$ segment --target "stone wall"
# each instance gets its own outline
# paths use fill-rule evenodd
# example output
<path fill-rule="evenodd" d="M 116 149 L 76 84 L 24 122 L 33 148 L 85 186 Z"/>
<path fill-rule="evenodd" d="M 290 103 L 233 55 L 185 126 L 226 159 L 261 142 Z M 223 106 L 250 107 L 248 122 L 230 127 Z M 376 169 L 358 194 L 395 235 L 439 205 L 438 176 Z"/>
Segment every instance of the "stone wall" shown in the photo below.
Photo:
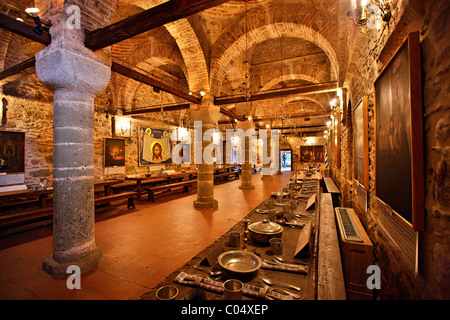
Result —
<path fill-rule="evenodd" d="M 341 129 L 341 168 L 332 167 L 332 176 L 341 189 L 343 206 L 352 206 L 358 214 L 374 245 L 374 261 L 380 266 L 382 275 L 382 286 L 379 296 L 383 299 L 450 299 L 450 293 L 450 200 L 450 170 L 449 161 L 450 121 L 448 91 L 450 84 L 449 68 L 450 40 L 450 2 L 442 0 L 434 1 L 397 1 L 393 9 L 393 19 L 388 27 L 359 36 L 356 42 L 346 83 L 352 106 L 364 95 L 369 96 L 369 165 L 370 187 L 368 195 L 368 209 L 367 214 L 354 198 L 354 188 L 352 182 L 352 133 L 351 120 L 343 123 Z M 396 256 L 393 249 L 381 232 L 377 223 L 378 214 L 375 193 L 374 97 L 373 82 L 408 32 L 420 30 L 422 64 L 424 161 L 425 187 L 425 231 L 419 234 L 419 275 L 415 277 Z"/>
<path fill-rule="evenodd" d="M 25 184 L 29 186 L 39 183 L 41 178 L 48 178 L 50 187 L 52 185 L 53 136 L 52 122 L 53 116 L 53 105 L 49 103 L 9 96 L 3 96 L 7 101 L 7 121 L 5 127 L 0 127 L 1 130 L 26 132 L 26 163 Z M 104 169 L 103 162 L 103 158 L 104 138 L 112 137 L 111 120 L 111 115 L 107 119 L 104 111 L 95 112 L 94 146 L 95 178 L 125 178 L 125 175 L 134 174 L 142 174 L 147 172 L 148 167 L 138 167 L 138 150 L 137 139 L 139 126 L 147 126 L 155 128 L 170 129 L 174 128 L 159 121 L 154 120 L 150 121 L 143 119 L 135 119 L 131 118 L 131 137 L 126 139 L 126 157 L 125 170 L 124 174 L 113 174 Z M 100 109 L 98 105 L 101 101 L 97 97 L 96 102 L 96 110 Z M 174 169 L 176 165 L 166 165 L 166 169 Z"/>

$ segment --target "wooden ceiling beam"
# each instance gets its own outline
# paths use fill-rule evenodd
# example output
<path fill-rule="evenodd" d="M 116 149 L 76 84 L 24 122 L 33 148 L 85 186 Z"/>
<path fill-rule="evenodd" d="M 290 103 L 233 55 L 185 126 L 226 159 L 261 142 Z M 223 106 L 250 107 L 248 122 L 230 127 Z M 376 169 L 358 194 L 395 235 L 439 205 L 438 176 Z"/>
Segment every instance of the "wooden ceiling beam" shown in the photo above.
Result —
<path fill-rule="evenodd" d="M 245 117 L 242 115 L 240 115 L 231 110 L 229 110 L 223 107 L 220 107 L 220 113 L 221 113 L 230 117 L 234 119 L 236 119 L 240 121 L 245 121 Z"/>
<path fill-rule="evenodd" d="M 34 30 L 34 27 L 26 23 L 22 22 L 10 17 L 6 14 L 0 13 L 0 28 L 4 29 L 16 34 L 37 42 L 47 45 L 51 43 L 51 36 L 47 31 L 43 31 L 42 35 L 37 34 Z"/>
<path fill-rule="evenodd" d="M 162 26 L 167 23 L 175 21 L 227 2 L 229 0 L 172 0 L 159 5 L 108 26 L 87 32 L 85 39 L 85 46 L 94 51 L 104 48 L 155 28 Z M 26 23 L 21 22 L 0 12 L 0 27 L 14 33 L 40 43 L 47 45 L 51 44 L 51 37 L 49 33 L 44 30 L 42 35 L 38 35 L 34 30 L 34 27 Z M 23 71 L 24 64 L 20 64 L 0 73 L 4 77 L 0 79 L 6 79 L 7 74 L 9 78 Z M 25 61 L 30 69 L 30 61 Z"/>
<path fill-rule="evenodd" d="M 289 115 L 290 120 L 291 119 L 306 118 L 327 117 L 331 115 L 331 111 L 329 112 L 322 112 L 302 114 L 297 114 Z M 254 118 L 254 122 L 265 121 L 274 121 L 278 120 L 276 116 L 271 116 L 273 117 L 256 117 Z"/>
<path fill-rule="evenodd" d="M 200 104 L 202 98 L 192 94 L 192 96 L 188 93 L 176 88 L 162 82 L 157 79 L 134 70 L 121 64 L 117 62 L 113 61 L 112 63 L 111 70 L 115 72 L 139 82 L 143 83 L 179 97 L 196 104 Z"/>
<path fill-rule="evenodd" d="M 35 67 L 35 58 L 31 58 L 27 60 L 20 63 L 1 72 L 0 73 L 0 85 L 3 85 L 10 82 L 29 74 L 34 73 L 34 69 L 33 71 L 25 71 L 27 70 Z"/>
<path fill-rule="evenodd" d="M 301 129 L 315 129 L 322 128 L 326 128 L 328 127 L 324 124 L 325 125 L 321 125 L 303 126 L 293 126 L 275 127 L 271 127 L 272 130 L 284 130 Z"/>
<path fill-rule="evenodd" d="M 229 1 L 227 0 L 174 0 L 168 1 L 125 19 L 99 29 L 86 33 L 85 46 L 94 51 L 107 47 L 135 36 L 150 30 L 203 11 Z"/>
<path fill-rule="evenodd" d="M 160 106 L 158 107 L 152 107 L 139 109 L 135 110 L 123 111 L 123 115 L 136 115 L 141 114 L 156 113 L 161 112 L 161 108 Z M 190 108 L 190 104 L 189 103 L 185 103 L 183 104 L 179 104 L 173 105 L 163 106 L 163 110 L 166 111 L 176 111 L 188 109 Z"/>
<path fill-rule="evenodd" d="M 308 85 L 277 90 L 273 90 L 252 94 L 248 100 L 246 98 L 244 95 L 234 96 L 228 96 L 218 97 L 214 98 L 214 105 L 226 105 L 238 103 L 242 103 L 248 101 L 256 101 L 264 100 L 282 97 L 291 95 L 296 94 L 313 94 L 334 91 L 338 89 L 336 80 L 331 82 L 328 82 L 311 85 Z"/>

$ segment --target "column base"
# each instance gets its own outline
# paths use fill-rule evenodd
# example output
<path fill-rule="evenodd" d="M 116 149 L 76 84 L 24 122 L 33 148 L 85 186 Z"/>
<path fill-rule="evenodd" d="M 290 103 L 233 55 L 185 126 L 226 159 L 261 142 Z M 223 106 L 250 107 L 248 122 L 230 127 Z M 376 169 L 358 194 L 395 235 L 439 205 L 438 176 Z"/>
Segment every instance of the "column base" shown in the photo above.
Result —
<path fill-rule="evenodd" d="M 256 188 L 255 187 L 254 185 L 241 185 L 240 184 L 239 189 L 247 190 L 251 190 Z"/>
<path fill-rule="evenodd" d="M 69 266 L 74 265 L 79 266 L 81 273 L 84 273 L 96 269 L 99 263 L 102 256 L 102 250 L 99 248 L 95 248 L 91 254 L 78 261 L 68 262 L 61 263 L 54 260 L 52 256 L 47 257 L 42 263 L 42 267 L 45 272 L 54 277 L 64 277 L 68 276 L 67 269 Z"/>
<path fill-rule="evenodd" d="M 206 200 L 201 201 L 199 200 L 195 200 L 193 203 L 194 208 L 199 209 L 217 209 L 218 207 L 218 201 L 215 199 L 212 199 L 204 201 Z"/>

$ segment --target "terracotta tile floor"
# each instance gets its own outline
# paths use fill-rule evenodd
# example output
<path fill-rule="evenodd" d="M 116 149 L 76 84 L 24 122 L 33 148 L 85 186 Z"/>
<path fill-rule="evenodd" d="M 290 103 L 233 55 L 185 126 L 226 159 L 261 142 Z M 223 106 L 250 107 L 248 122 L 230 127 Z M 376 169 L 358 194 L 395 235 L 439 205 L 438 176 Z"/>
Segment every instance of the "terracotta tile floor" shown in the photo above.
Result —
<path fill-rule="evenodd" d="M 180 193 L 157 198 L 155 204 L 139 200 L 134 211 L 126 210 L 126 206 L 121 206 L 114 210 L 115 216 L 102 220 L 102 216 L 108 213 L 98 215 L 95 230 L 97 246 L 103 250 L 103 256 L 98 268 L 94 271 L 81 276 L 81 290 L 67 290 L 65 279 L 56 280 L 41 270 L 41 261 L 52 253 L 52 245 L 51 228 L 29 232 L 27 236 L 35 238 L 9 247 L 4 243 L 16 241 L 17 237 L 6 239 L 0 239 L 2 246 L 0 250 L 0 299 L 137 299 L 159 283 L 168 275 L 180 267 L 213 242 L 236 223 L 230 219 L 238 221 L 273 192 L 289 181 L 290 172 L 284 172 L 283 175 L 275 175 L 273 181 L 262 182 L 259 175 L 253 175 L 254 190 L 239 190 L 240 180 L 233 181 L 215 186 L 215 197 L 219 202 L 219 210 L 196 211 L 193 207 L 193 200 L 197 199 L 194 193 L 188 195 Z M 47 236 L 36 237 L 35 235 L 47 231 Z"/>

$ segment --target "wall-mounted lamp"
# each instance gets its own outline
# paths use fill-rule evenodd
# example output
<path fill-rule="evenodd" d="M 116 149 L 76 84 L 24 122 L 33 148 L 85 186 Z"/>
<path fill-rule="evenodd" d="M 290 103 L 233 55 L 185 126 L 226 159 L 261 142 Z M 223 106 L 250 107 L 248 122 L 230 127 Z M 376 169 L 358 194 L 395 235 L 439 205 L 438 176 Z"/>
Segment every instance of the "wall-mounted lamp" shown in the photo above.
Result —
<path fill-rule="evenodd" d="M 126 137 L 127 138 L 131 137 L 131 119 L 125 117 L 121 117 L 115 116 L 112 119 L 112 125 L 114 128 L 114 136 L 122 137 Z"/>
<path fill-rule="evenodd" d="M 42 35 L 44 31 L 49 32 L 49 30 L 47 27 L 43 26 L 40 20 L 39 15 L 39 9 L 37 8 L 28 8 L 25 10 L 27 14 L 31 16 L 34 21 L 35 21 L 36 25 L 34 28 L 35 33 Z"/>
<path fill-rule="evenodd" d="M 387 23 L 390 21 L 391 17 L 390 4 L 390 0 L 353 0 L 353 9 L 348 12 L 346 16 L 352 17 L 355 24 L 361 27 L 361 32 L 366 33 L 374 29 L 380 29 L 383 21 Z"/>

